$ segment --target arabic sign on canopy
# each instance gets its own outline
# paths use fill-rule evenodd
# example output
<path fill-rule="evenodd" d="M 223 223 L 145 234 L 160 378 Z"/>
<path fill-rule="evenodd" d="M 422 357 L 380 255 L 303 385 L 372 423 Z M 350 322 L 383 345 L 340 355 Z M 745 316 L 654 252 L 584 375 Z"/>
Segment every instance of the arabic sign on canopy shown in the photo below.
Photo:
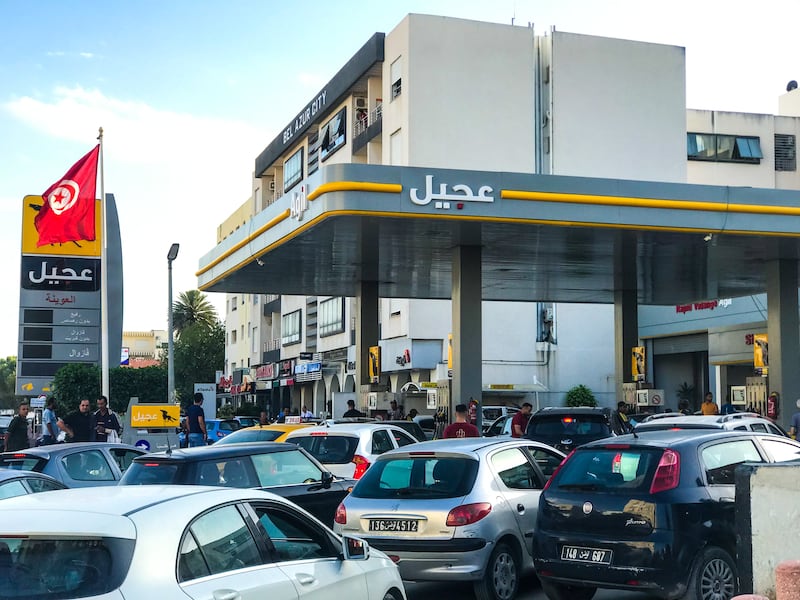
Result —
<path fill-rule="evenodd" d="M 134 428 L 160 428 L 177 427 L 180 422 L 180 406 L 172 404 L 137 404 L 131 406 L 130 417 L 130 425 Z"/>

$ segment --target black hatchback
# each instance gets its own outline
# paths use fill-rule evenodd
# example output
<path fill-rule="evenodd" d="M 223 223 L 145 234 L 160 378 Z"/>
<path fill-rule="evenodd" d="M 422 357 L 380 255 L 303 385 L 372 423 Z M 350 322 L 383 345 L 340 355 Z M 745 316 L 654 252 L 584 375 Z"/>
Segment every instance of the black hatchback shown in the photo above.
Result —
<path fill-rule="evenodd" d="M 619 424 L 615 423 L 610 409 L 599 407 L 547 407 L 540 410 L 531 415 L 525 433 L 525 438 L 547 444 L 563 452 L 568 453 L 578 446 L 596 440 L 624 433 L 620 428 Z"/>
<path fill-rule="evenodd" d="M 284 497 L 305 509 L 326 524 L 332 526 L 336 509 L 355 484 L 355 480 L 335 477 L 307 452 L 293 443 L 259 442 L 178 449 L 168 452 L 146 454 L 135 459 L 118 485 L 179 484 L 220 486 L 264 489 Z"/>
<path fill-rule="evenodd" d="M 703 433 L 671 430 L 649 432 L 588 443 L 569 455 L 550 478 L 541 495 L 533 544 L 534 563 L 544 591 L 551 600 L 590 600 L 598 587 L 644 591 L 666 598 L 688 598 L 699 600 L 730 600 L 739 591 L 736 557 L 736 534 L 734 525 L 735 467 L 745 462 L 780 462 L 800 459 L 800 442 L 773 435 L 734 431 Z"/>

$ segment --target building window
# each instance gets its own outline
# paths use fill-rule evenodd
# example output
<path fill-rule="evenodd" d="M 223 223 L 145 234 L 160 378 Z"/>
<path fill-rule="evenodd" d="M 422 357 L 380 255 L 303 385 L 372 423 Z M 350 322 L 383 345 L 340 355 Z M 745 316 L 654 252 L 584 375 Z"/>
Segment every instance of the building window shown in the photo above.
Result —
<path fill-rule="evenodd" d="M 237 340 L 237 330 L 233 329 L 235 330 L 231 330 L 230 335 L 230 343 L 232 344 L 236 344 Z"/>
<path fill-rule="evenodd" d="M 299 148 L 289 159 L 285 161 L 283 170 L 284 182 L 284 194 L 292 187 L 303 179 L 303 148 Z"/>
<path fill-rule="evenodd" d="M 319 160 L 324 162 L 329 156 L 345 145 L 346 141 L 346 120 L 347 110 L 346 107 L 338 111 L 321 129 L 319 133 Z"/>
<path fill-rule="evenodd" d="M 258 353 L 259 345 L 258 335 L 258 331 L 257 327 L 253 327 L 252 329 L 251 353 Z"/>
<path fill-rule="evenodd" d="M 231 299 L 231 311 L 236 311 L 237 309 L 237 297 L 235 296 L 234 295 Z"/>
<path fill-rule="evenodd" d="M 391 64 L 390 70 L 391 92 L 390 98 L 393 100 L 402 94 L 402 63 L 400 57 Z"/>
<path fill-rule="evenodd" d="M 319 323 L 319 333 L 321 337 L 328 336 L 344 332 L 344 303 L 342 297 L 336 297 L 322 301 L 319 305 L 318 313 Z"/>
<path fill-rule="evenodd" d="M 253 297 L 253 304 L 255 305 L 259 304 L 259 302 L 260 294 L 254 294 Z"/>
<path fill-rule="evenodd" d="M 775 171 L 796 171 L 796 136 L 785 134 L 775 134 Z"/>
<path fill-rule="evenodd" d="M 289 345 L 299 343 L 301 340 L 301 310 L 297 310 L 293 312 L 282 316 L 281 326 L 282 336 L 281 341 L 283 345 Z"/>
<path fill-rule="evenodd" d="M 758 164 L 763 157 L 759 137 L 716 134 L 693 133 L 689 132 L 687 136 L 687 155 L 689 160 L 727 162 L 734 162 Z"/>

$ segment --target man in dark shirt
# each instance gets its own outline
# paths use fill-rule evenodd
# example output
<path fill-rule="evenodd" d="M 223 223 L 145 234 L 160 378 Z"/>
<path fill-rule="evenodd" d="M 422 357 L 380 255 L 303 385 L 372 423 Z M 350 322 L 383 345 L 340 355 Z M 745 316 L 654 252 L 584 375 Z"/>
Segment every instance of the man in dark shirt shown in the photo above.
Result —
<path fill-rule="evenodd" d="M 67 432 L 67 438 L 69 442 L 81 442 L 96 441 L 96 426 L 94 416 L 90 411 L 90 404 L 88 399 L 80 400 L 79 411 L 74 411 L 58 422 L 59 428 Z"/>
<path fill-rule="evenodd" d="M 119 437 L 120 431 L 120 424 L 115 414 L 108 409 L 108 399 L 102 395 L 97 399 L 97 410 L 94 415 L 96 427 L 96 441 L 108 442 L 108 434 L 113 430 Z"/>
<path fill-rule="evenodd" d="M 480 433 L 477 427 L 467 422 L 468 416 L 468 408 L 465 404 L 460 404 L 455 407 L 455 422 L 447 426 L 443 433 L 443 438 L 455 438 L 480 437 Z"/>
<path fill-rule="evenodd" d="M 355 409 L 355 403 L 353 399 L 347 400 L 348 409 L 343 415 L 344 418 L 364 417 L 364 413 L 361 412 Z"/>
<path fill-rule="evenodd" d="M 15 451 L 25 449 L 29 447 L 28 429 L 28 422 L 27 418 L 29 409 L 29 405 L 25 402 L 21 402 L 18 408 L 18 413 L 10 422 L 6 432 L 5 441 L 5 451 Z"/>
<path fill-rule="evenodd" d="M 195 447 L 207 445 L 208 438 L 204 413 L 202 406 L 203 400 L 203 393 L 197 392 L 194 396 L 194 404 L 187 409 L 188 441 L 188 447 Z"/>

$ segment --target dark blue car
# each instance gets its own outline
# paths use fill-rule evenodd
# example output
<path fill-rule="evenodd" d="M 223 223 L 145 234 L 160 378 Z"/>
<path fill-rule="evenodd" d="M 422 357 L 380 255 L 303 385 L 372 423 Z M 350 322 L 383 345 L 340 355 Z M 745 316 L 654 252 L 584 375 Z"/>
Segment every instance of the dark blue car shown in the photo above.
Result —
<path fill-rule="evenodd" d="M 733 431 L 704 432 L 668 430 L 647 432 L 591 442 L 574 450 L 555 472 L 541 494 L 533 545 L 534 564 L 546 595 L 552 600 L 590 600 L 598 588 L 645 591 L 665 598 L 690 598 L 700 600 L 729 600 L 739 592 L 734 521 L 734 468 L 745 462 L 781 462 L 800 458 L 800 443 L 775 435 Z"/>

